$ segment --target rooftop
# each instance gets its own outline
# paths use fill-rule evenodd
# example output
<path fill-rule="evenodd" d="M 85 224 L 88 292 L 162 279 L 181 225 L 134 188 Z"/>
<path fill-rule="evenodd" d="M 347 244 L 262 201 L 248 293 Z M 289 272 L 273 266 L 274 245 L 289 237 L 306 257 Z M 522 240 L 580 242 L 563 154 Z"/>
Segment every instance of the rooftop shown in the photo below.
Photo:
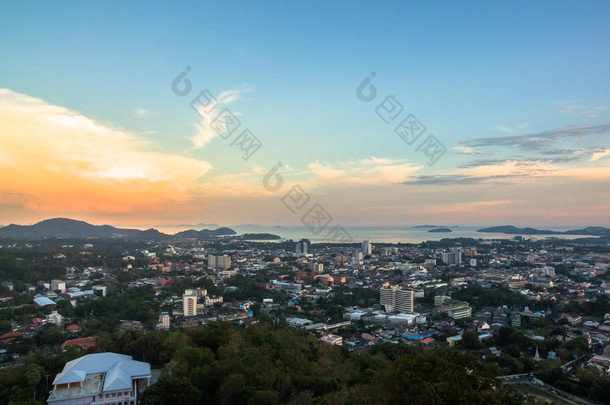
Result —
<path fill-rule="evenodd" d="M 131 356 L 112 353 L 98 353 L 87 355 L 66 363 L 62 372 L 58 374 L 53 382 L 53 385 L 81 383 L 81 386 L 67 389 L 53 390 L 48 400 L 55 400 L 93 395 L 103 392 L 132 389 L 132 378 L 150 378 L 151 374 L 150 364 L 132 360 Z"/>

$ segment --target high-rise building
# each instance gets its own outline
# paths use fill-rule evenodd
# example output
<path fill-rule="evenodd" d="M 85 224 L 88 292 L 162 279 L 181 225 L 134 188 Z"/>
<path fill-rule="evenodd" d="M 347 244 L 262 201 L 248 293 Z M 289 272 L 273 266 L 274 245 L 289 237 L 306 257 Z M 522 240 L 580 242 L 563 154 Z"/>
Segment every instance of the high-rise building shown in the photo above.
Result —
<path fill-rule="evenodd" d="M 226 255 L 210 255 L 212 254 L 208 255 L 208 268 L 212 268 L 214 269 L 219 268 L 223 270 L 226 270 L 231 268 L 231 257 Z"/>
<path fill-rule="evenodd" d="M 167 330 L 170 329 L 170 317 L 168 313 L 167 312 L 163 312 L 160 314 L 159 321 L 159 326 L 163 329 Z"/>
<path fill-rule="evenodd" d="M 366 255 L 371 255 L 372 253 L 372 244 L 368 241 L 363 241 L 362 244 L 361 249 L 363 254 Z"/>
<path fill-rule="evenodd" d="M 380 302 L 384 307 L 387 312 L 393 312 L 412 313 L 414 308 L 414 292 L 411 290 L 405 290 L 398 286 L 389 286 L 387 287 L 382 287 L 380 291 Z"/>
<path fill-rule="evenodd" d="M 304 239 L 296 243 L 296 252 L 297 254 L 306 255 L 308 254 L 308 245 L 307 240 Z"/>
<path fill-rule="evenodd" d="M 451 265 L 458 265 L 462 263 L 462 255 L 460 251 L 456 251 L 458 252 L 445 252 L 441 253 L 441 258 L 446 264 Z"/>
<path fill-rule="evenodd" d="M 184 316 L 193 316 L 197 315 L 197 291 L 190 289 L 186 289 L 183 295 L 183 310 Z"/>

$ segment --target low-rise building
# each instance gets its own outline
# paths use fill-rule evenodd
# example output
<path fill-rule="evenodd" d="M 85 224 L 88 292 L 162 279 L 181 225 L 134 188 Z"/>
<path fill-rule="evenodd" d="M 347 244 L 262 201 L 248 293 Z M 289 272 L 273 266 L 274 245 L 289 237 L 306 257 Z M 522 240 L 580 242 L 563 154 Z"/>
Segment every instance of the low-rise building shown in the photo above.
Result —
<path fill-rule="evenodd" d="M 53 382 L 53 388 L 47 401 L 48 404 L 59 405 L 101 404 L 137 404 L 139 391 L 148 386 L 151 375 L 151 368 L 149 363 L 134 361 L 131 356 L 114 353 L 98 353 L 84 356 L 66 363 L 61 373 L 57 374 Z"/>

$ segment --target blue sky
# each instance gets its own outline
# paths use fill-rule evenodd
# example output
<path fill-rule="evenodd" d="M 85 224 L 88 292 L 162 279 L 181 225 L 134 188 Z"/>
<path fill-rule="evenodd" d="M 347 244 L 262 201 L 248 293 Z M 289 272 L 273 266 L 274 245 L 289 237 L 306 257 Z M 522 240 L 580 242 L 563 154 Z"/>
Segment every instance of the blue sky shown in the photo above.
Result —
<path fill-rule="evenodd" d="M 253 187 L 278 159 L 290 166 L 285 175 L 289 182 L 304 184 L 326 205 L 344 213 L 345 224 L 393 223 L 398 215 L 408 222 L 461 212 L 429 211 L 429 203 L 443 204 L 464 193 L 473 195 L 471 203 L 513 204 L 505 197 L 532 180 L 548 186 L 545 197 L 558 191 L 546 175 L 561 173 L 579 185 L 577 176 L 589 176 L 582 170 L 593 170 L 602 177 L 590 190 L 607 187 L 608 145 L 610 66 L 610 4 L 606 2 L 332 2 L 162 2 L 38 3 L 25 1 L 0 5 L 0 88 L 82 115 L 109 129 L 118 129 L 148 144 L 144 148 L 210 164 L 196 180 L 200 187 L 232 181 L 238 176 Z M 215 95 L 234 90 L 237 97 L 228 106 L 263 143 L 262 149 L 246 162 L 220 136 L 195 149 L 191 140 L 202 120 L 188 105 L 197 90 L 209 89 Z M 432 166 L 374 113 L 378 100 L 392 94 L 404 107 L 404 115 L 412 114 L 446 146 L 448 152 Z M 195 211 L 178 217 L 199 222 L 271 222 L 279 207 L 262 212 L 279 198 L 255 192 L 231 210 L 209 209 L 202 219 Z M 60 207 L 43 209 L 44 204 L 13 200 L 0 221 L 7 222 L 14 216 L 34 219 L 62 213 L 104 219 L 119 215 L 110 208 Z M 373 157 L 387 160 L 387 165 L 411 165 L 401 182 L 394 177 L 387 189 L 374 189 L 353 179 L 367 177 L 370 167 L 356 163 Z M 543 222 L 579 223 L 603 218 L 605 206 L 593 206 L 593 216 L 569 220 L 566 211 L 579 211 L 587 208 L 574 201 L 559 206 Z M 362 103 L 356 96 L 356 86 L 373 71 L 379 95 L 374 103 Z M 171 92 L 170 83 L 188 65 L 194 90 L 188 97 L 178 97 Z M 507 213 L 506 219 L 529 224 L 544 208 L 524 212 L 533 202 L 519 201 L 522 212 Z M 415 194 L 423 194 L 422 200 L 413 200 L 408 212 L 422 211 L 415 218 L 396 210 L 401 201 Z M 196 189 L 179 201 L 211 201 Z M 531 148 L 531 137 L 544 138 L 545 146 Z M 424 183 L 445 184 L 445 189 L 416 187 Z M 478 168 L 501 177 L 489 179 L 472 169 Z M 120 222 L 129 222 L 135 212 L 121 212 Z M 471 213 L 463 220 L 472 224 L 477 210 L 464 206 Z M 283 223 L 299 222 L 289 214 L 282 213 Z M 566 128 L 578 128 L 585 136 L 565 133 Z M 459 189 L 460 181 L 478 189 Z M 6 188 L 3 193 L 33 193 Z M 221 198 L 210 206 L 228 206 Z M 377 202 L 368 198 L 371 194 L 383 195 Z M 496 138 L 529 136 L 497 142 Z M 492 221 L 490 210 L 482 222 Z M 260 205 L 249 205 L 253 197 Z"/>

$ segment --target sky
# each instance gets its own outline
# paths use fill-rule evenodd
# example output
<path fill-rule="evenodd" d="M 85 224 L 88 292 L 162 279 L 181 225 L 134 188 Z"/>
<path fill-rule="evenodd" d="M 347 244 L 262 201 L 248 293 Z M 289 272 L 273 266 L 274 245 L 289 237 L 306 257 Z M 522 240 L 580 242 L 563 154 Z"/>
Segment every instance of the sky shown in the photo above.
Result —
<path fill-rule="evenodd" d="M 610 5 L 607 1 L 471 2 L 274 1 L 178 2 L 20 2 L 0 3 L 0 224 L 28 224 L 52 217 L 67 217 L 99 224 L 144 228 L 165 225 L 215 224 L 312 225 L 317 230 L 338 226 L 446 224 L 451 225 L 610 226 L 610 24 Z"/>

